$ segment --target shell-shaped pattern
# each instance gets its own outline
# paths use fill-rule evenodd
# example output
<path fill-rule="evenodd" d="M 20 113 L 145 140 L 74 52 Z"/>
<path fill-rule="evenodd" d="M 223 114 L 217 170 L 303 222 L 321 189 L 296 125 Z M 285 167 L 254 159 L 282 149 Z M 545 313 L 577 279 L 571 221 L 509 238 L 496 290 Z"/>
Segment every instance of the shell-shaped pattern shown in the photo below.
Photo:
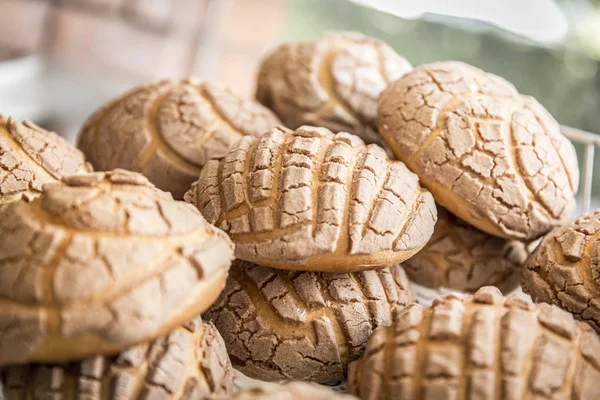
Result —
<path fill-rule="evenodd" d="M 419 176 L 422 184 L 431 191 L 437 202 L 462 219 L 490 234 L 510 239 L 535 239 L 568 219 L 575 208 L 574 194 L 577 189 L 579 173 L 576 154 L 573 145 L 561 133 L 558 124 L 543 107 L 531 97 L 520 95 L 513 86 L 504 79 L 459 62 L 442 62 L 419 66 L 391 85 L 382 93 L 379 104 L 379 129 L 381 135 L 397 157 Z"/>
<path fill-rule="evenodd" d="M 264 383 L 259 386 L 246 389 L 237 392 L 231 395 L 213 395 L 210 400 L 308 400 L 352 400 L 357 398 L 347 394 L 337 393 L 325 387 L 307 382 L 287 382 L 281 385 Z"/>
<path fill-rule="evenodd" d="M 358 137 L 345 133 L 332 134 L 328 129 L 305 126 L 293 131 L 275 128 L 260 138 L 245 137 L 223 158 L 210 160 L 184 198 L 199 208 L 207 220 L 228 232 L 236 245 L 236 258 L 278 268 L 341 272 L 393 265 L 406 259 L 423 247 L 432 234 L 437 212 L 432 196 L 419 185 L 418 177 L 407 169 L 403 163 L 389 160 L 384 150 L 375 145 L 366 146 Z"/>
<path fill-rule="evenodd" d="M 256 98 L 262 103 L 276 112 L 286 126 L 294 129 L 304 125 L 322 126 L 337 132 L 343 131 L 355 134 L 363 138 L 367 143 L 381 143 L 377 132 L 377 101 L 380 94 L 390 82 L 394 81 L 411 69 L 411 65 L 386 44 L 376 39 L 352 32 L 327 32 L 314 41 L 285 43 L 277 47 L 265 58 L 260 67 L 257 84 Z"/>
<path fill-rule="evenodd" d="M 0 115 L 0 208 L 4 204 L 18 199 L 23 196 L 30 198 L 38 195 L 41 191 L 44 184 L 59 181 L 63 176 L 92 171 L 91 165 L 86 162 L 82 153 L 70 145 L 60 136 L 52 132 L 47 131 L 28 121 L 20 122 L 12 118 L 6 118 Z"/>
<path fill-rule="evenodd" d="M 287 271 L 268 268 L 237 260 L 233 264 L 225 289 L 219 298 L 204 316 L 213 322 L 223 337 L 234 367 L 249 377 L 268 381 L 287 380 L 307 380 L 319 382 L 342 381 L 349 362 L 360 356 L 373 330 L 380 326 L 389 326 L 395 314 L 413 301 L 412 290 L 404 272 L 400 266 L 385 269 L 348 273 L 327 273 Z"/>
<path fill-rule="evenodd" d="M 96 356 L 83 361 L 60 364 L 29 364 L 6 367 L 0 374 L 0 396 L 7 400 L 33 399 L 92 400 L 139 400 L 162 399 L 178 400 L 191 399 L 201 400 L 206 399 L 212 394 L 225 394 L 233 389 L 233 370 L 222 339 L 214 326 L 209 323 L 203 323 L 199 317 L 150 343 L 138 345 L 112 357 Z"/>
<path fill-rule="evenodd" d="M 233 245 L 224 233 L 208 224 L 194 208 L 184 202 L 174 201 L 170 195 L 155 188 L 141 174 L 121 170 L 111 172 L 69 176 L 60 183 L 45 185 L 43 193 L 33 201 L 21 201 L 8 204 L 0 213 L 0 348 L 0 364 L 34 362 L 60 362 L 85 358 L 91 355 L 116 353 L 128 347 L 160 336 L 200 314 L 215 300 L 224 285 L 233 254 Z"/>
<path fill-rule="evenodd" d="M 593 214 L 585 215 L 572 222 L 554 230 L 546 236 L 533 254 L 527 261 L 523 270 L 521 283 L 524 291 L 531 295 L 534 301 L 554 304 L 573 314 L 577 318 L 586 322 L 600 334 L 600 210 L 596 210 Z"/>
<path fill-rule="evenodd" d="M 438 219 L 431 239 L 423 249 L 402 264 L 410 280 L 420 285 L 434 289 L 445 288 L 472 293 L 484 286 L 497 286 L 505 295 L 518 287 L 520 281 L 521 269 L 529 254 L 528 248 L 525 243 L 515 240 L 508 240 L 490 235 L 475 228 L 459 219 L 442 208 L 438 207 Z"/>
<path fill-rule="evenodd" d="M 273 113 L 256 102 L 241 98 L 220 84 L 212 82 L 197 82 L 193 80 L 161 81 L 136 88 L 105 105 L 90 117 L 81 131 L 78 145 L 98 171 L 121 168 L 142 173 L 160 189 L 171 192 L 176 199 L 180 199 L 199 174 L 201 168 L 213 156 L 224 155 L 235 142 L 245 135 L 259 136 L 280 122 Z"/>
<path fill-rule="evenodd" d="M 350 392 L 365 400 L 420 398 L 424 400 L 455 399 L 476 400 L 501 399 L 563 399 L 584 400 L 600 398 L 600 339 L 590 327 L 574 319 L 569 313 L 548 304 L 534 305 L 528 296 L 519 294 L 504 298 L 496 287 L 484 287 L 472 296 L 453 294 L 435 299 L 431 309 L 414 304 L 405 309 L 391 327 L 375 330 L 362 358 L 350 365 L 348 383 Z"/>

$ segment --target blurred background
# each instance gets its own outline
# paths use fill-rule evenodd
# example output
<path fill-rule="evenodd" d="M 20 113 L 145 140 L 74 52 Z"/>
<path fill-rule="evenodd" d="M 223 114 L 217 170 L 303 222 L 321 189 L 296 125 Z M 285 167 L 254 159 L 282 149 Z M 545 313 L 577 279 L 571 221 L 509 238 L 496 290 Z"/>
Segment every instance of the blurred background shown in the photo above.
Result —
<path fill-rule="evenodd" d="M 73 139 L 80 125 L 93 110 L 115 95 L 145 81 L 171 77 L 195 76 L 221 80 L 238 93 L 251 97 L 257 64 L 267 49 L 282 41 L 313 38 L 324 31 L 334 29 L 357 30 L 385 41 L 415 65 L 443 59 L 462 60 L 504 77 L 513 83 L 521 92 L 535 96 L 561 123 L 593 132 L 600 132 L 600 0 L 373 0 L 4 0 L 0 0 L 0 113 L 30 119 Z M 600 197 L 600 185 L 595 185 L 594 197 Z M 581 161 L 584 147 L 578 146 Z M 593 174 L 600 180 L 600 169 Z"/>

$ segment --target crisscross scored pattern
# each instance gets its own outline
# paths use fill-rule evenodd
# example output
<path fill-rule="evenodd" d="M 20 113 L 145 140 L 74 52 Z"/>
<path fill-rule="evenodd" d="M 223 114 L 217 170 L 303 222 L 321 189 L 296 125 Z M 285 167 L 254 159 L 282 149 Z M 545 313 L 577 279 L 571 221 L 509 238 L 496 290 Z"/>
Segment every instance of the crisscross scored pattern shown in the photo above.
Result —
<path fill-rule="evenodd" d="M 197 206 L 208 221 L 228 232 L 236 245 L 236 257 L 241 259 L 279 268 L 336 271 L 340 272 L 393 265 L 406 259 L 422 248 L 431 236 L 437 213 L 432 195 L 420 186 L 417 176 L 409 171 L 403 163 L 388 160 L 384 150 L 375 145 L 365 146 L 358 137 L 345 133 L 333 134 L 326 129 L 305 126 L 293 131 L 276 127 L 260 138 L 245 137 L 223 158 L 209 161 L 184 199 Z"/>
<path fill-rule="evenodd" d="M 0 206 L 23 196 L 30 198 L 36 196 L 41 192 L 43 184 L 60 180 L 63 176 L 91 171 L 91 166 L 86 162 L 82 153 L 68 144 L 65 140 L 56 134 L 45 130 L 28 121 L 22 123 L 11 118 L 5 118 L 0 115 Z"/>
<path fill-rule="evenodd" d="M 555 304 L 571 313 L 577 318 L 588 323 L 600 334 L 600 240 L 600 210 L 591 214 L 582 216 L 571 223 L 556 229 L 546 236 L 538 248 L 528 260 L 523 271 L 522 284 L 523 290 L 530 294 L 535 302 L 546 302 Z"/>
<path fill-rule="evenodd" d="M 324 382 L 335 382 L 344 378 L 348 363 L 361 355 L 369 337 L 375 328 L 389 325 L 395 314 L 414 300 L 409 281 L 400 266 L 377 270 L 348 273 L 328 273 L 284 271 L 235 260 L 224 291 L 204 316 L 213 321 L 222 334 L 234 366 L 248 376 L 264 380 L 273 381 L 285 379 Z"/>
<path fill-rule="evenodd" d="M 462 219 L 482 230 L 496 236 L 515 239 L 535 239 L 567 219 L 575 209 L 574 195 L 578 184 L 578 167 L 576 153 L 571 143 L 561 134 L 559 126 L 543 107 L 532 98 L 520 95 L 512 85 L 501 78 L 460 62 L 442 62 L 419 66 L 391 85 L 382 93 L 379 104 L 379 131 L 396 156 L 418 175 L 423 186 L 431 190 L 437 202 Z"/>
<path fill-rule="evenodd" d="M 321 126 L 336 132 L 344 131 L 358 135 L 367 142 L 380 143 L 380 139 L 376 132 L 377 102 L 380 93 L 389 84 L 411 69 L 411 65 L 386 44 L 376 39 L 370 38 L 354 32 L 328 32 L 314 41 L 285 43 L 273 50 L 262 63 L 258 75 L 256 97 L 259 101 L 276 112 L 288 128 L 297 128 L 303 125 Z"/>
<path fill-rule="evenodd" d="M 546 304 L 534 305 L 527 295 L 514 295 L 505 299 L 496 287 L 484 287 L 473 296 L 453 294 L 436 299 L 430 309 L 415 304 L 406 308 L 390 328 L 379 329 L 373 334 L 361 359 L 349 366 L 349 392 L 370 400 L 400 398 L 409 398 L 417 400 L 450 399 L 486 400 L 495 399 L 566 399 L 581 400 L 600 398 L 600 339 L 590 327 L 573 319 L 571 315 L 555 306 Z"/>
<path fill-rule="evenodd" d="M 199 314 L 216 298 L 224 284 L 233 253 L 232 243 L 223 232 L 209 225 L 195 209 L 186 203 L 173 201 L 171 196 L 155 188 L 142 175 L 122 170 L 74 176 L 63 179 L 63 184 L 48 185 L 41 196 L 30 202 L 22 201 L 9 204 L 0 216 L 0 364 L 30 361 L 51 362 L 119 351 L 134 344 L 155 338 Z"/>
<path fill-rule="evenodd" d="M 190 399 L 206 399 L 211 393 L 223 393 L 231 391 L 233 387 L 233 371 L 223 341 L 215 327 L 211 324 L 202 322 L 199 317 L 167 335 L 152 342 L 139 345 L 131 348 L 114 357 L 97 356 L 83 361 L 64 364 L 31 364 L 7 367 L 0 373 L 1 379 L 0 392 L 7 399 L 34 399 L 57 398 L 64 400 L 86 399 L 91 400 L 109 400 Z"/>
<path fill-rule="evenodd" d="M 504 293 L 508 293 L 517 288 L 519 284 L 521 273 L 521 269 L 529 254 L 528 247 L 522 242 L 515 240 L 508 240 L 492 236 L 477 229 L 457 218 L 442 208 L 438 207 L 438 219 L 431 239 L 423 249 L 402 264 L 411 281 L 429 288 L 437 289 L 442 287 L 467 292 L 474 292 L 484 286 L 496 286 Z"/>
<path fill-rule="evenodd" d="M 211 157 L 225 154 L 233 144 L 246 135 L 259 136 L 280 122 L 271 111 L 253 101 L 243 99 L 218 83 L 184 80 L 180 81 L 162 81 L 137 88 L 112 101 L 89 118 L 80 134 L 79 147 L 98 170 L 121 168 L 142 173 L 161 189 L 171 192 L 179 200 L 199 174 L 200 169 Z"/>

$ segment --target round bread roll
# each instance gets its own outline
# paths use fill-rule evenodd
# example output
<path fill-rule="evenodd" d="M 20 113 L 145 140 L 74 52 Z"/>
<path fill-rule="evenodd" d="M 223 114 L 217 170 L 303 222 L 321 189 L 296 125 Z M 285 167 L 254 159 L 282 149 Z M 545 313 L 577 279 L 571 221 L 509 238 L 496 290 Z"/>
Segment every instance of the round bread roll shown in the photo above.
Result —
<path fill-rule="evenodd" d="M 554 304 L 573 314 L 576 318 L 586 322 L 600 334 L 600 242 L 597 237 L 600 232 L 600 209 L 591 214 L 583 216 L 572 222 L 554 230 L 546 236 L 530 258 L 526 262 L 523 270 L 521 283 L 524 291 L 531 295 L 532 299 L 536 302 L 544 302 Z"/>
<path fill-rule="evenodd" d="M 453 294 L 437 298 L 430 309 L 415 304 L 408 307 L 400 314 L 391 327 L 379 329 L 372 335 L 362 358 L 350 365 L 348 378 L 349 392 L 363 399 L 459 399 L 473 400 L 496 399 L 600 399 L 600 339 L 590 327 L 575 320 L 568 313 L 548 304 L 534 305 L 526 294 L 516 294 L 505 299 L 495 287 L 484 287 L 472 296 Z"/>
<path fill-rule="evenodd" d="M 410 280 L 418 284 L 432 289 L 447 288 L 472 293 L 484 286 L 497 286 L 505 295 L 518 287 L 521 273 L 521 268 L 529 254 L 526 244 L 516 240 L 507 240 L 489 235 L 469 225 L 443 209 L 438 207 L 438 219 L 431 239 L 424 248 L 402 264 Z"/>
<path fill-rule="evenodd" d="M 403 270 L 399 265 L 386 269 L 349 273 L 327 273 L 284 271 L 235 260 L 225 288 L 218 299 L 204 316 L 214 322 L 223 337 L 234 367 L 251 378 L 269 381 L 286 380 L 306 380 L 325 383 L 342 380 L 349 362 L 360 356 L 373 329 L 390 324 L 394 315 L 414 300 L 412 290 Z"/>
<path fill-rule="evenodd" d="M 23 196 L 30 198 L 37 196 L 42 190 L 43 184 L 57 181 L 66 175 L 90 172 L 92 171 L 91 165 L 86 162 L 82 153 L 70 145 L 61 137 L 53 132 L 49 132 L 28 121 L 20 122 L 12 118 L 6 118 L 0 115 L 0 207 L 9 202 L 17 200 Z"/>
<path fill-rule="evenodd" d="M 90 117 L 81 131 L 78 145 L 98 171 L 119 168 L 140 172 L 161 189 L 172 193 L 176 199 L 180 199 L 198 177 L 201 168 L 213 156 L 224 155 L 235 142 L 245 135 L 259 136 L 280 122 L 272 112 L 254 101 L 242 99 L 228 89 L 214 82 L 198 82 L 192 80 L 162 81 L 138 87 L 107 104 Z"/>
<path fill-rule="evenodd" d="M 386 44 L 376 39 L 352 32 L 327 32 L 314 41 L 285 43 L 274 49 L 262 62 L 258 77 L 256 97 L 260 102 L 275 111 L 287 127 L 295 129 L 303 125 L 323 126 L 335 132 L 349 132 L 359 136 L 369 143 L 381 143 L 377 131 L 377 101 L 380 94 L 390 82 L 394 81 L 411 69 L 410 63 Z"/>
<path fill-rule="evenodd" d="M 63 364 L 30 364 L 6 367 L 0 374 L 0 396 L 8 400 L 15 399 L 109 400 L 160 399 L 207 399 L 211 393 L 229 393 L 233 388 L 233 370 L 222 339 L 215 327 L 197 318 L 153 342 L 135 346 L 113 357 L 96 356 L 83 361 Z"/>
<path fill-rule="evenodd" d="M 325 387 L 305 382 L 290 382 L 282 384 L 269 384 L 265 383 L 260 386 L 246 389 L 237 392 L 232 395 L 214 395 L 209 400 L 350 400 L 357 399 L 353 396 L 335 392 Z"/>
<path fill-rule="evenodd" d="M 59 183 L 46 185 L 43 193 L 31 202 L 22 200 L 8 204 L 0 213 L 0 292 L 3 304 L 0 308 L 0 364 L 34 362 L 58 362 L 83 359 L 91 355 L 116 353 L 135 344 L 151 340 L 170 331 L 204 311 L 217 297 L 224 285 L 233 254 L 233 245 L 223 232 L 209 225 L 195 209 L 186 203 L 174 201 L 170 195 L 155 188 L 140 174 L 121 170 L 110 172 L 68 176 Z"/>
<path fill-rule="evenodd" d="M 419 185 L 418 177 L 407 169 L 403 163 L 389 160 L 384 150 L 375 145 L 366 146 L 358 137 L 345 133 L 333 134 L 325 128 L 302 127 L 294 131 L 275 127 L 261 138 L 245 137 L 223 158 L 210 160 L 202 171 L 199 179 L 185 196 L 186 200 L 197 206 L 209 222 L 227 231 L 235 243 L 237 258 L 276 268 L 343 272 L 389 266 L 404 261 L 423 247 L 431 236 L 437 213 L 432 196 Z"/>
<path fill-rule="evenodd" d="M 397 157 L 419 176 L 421 183 L 431 191 L 438 203 L 465 221 L 492 235 L 510 239 L 530 240 L 538 237 L 569 218 L 575 207 L 575 198 L 579 176 L 576 153 L 571 143 L 561 133 L 558 124 L 543 107 L 531 97 L 520 95 L 512 85 L 501 78 L 460 62 L 439 62 L 418 67 L 391 85 L 382 93 L 379 104 L 379 128 L 382 136 Z"/>

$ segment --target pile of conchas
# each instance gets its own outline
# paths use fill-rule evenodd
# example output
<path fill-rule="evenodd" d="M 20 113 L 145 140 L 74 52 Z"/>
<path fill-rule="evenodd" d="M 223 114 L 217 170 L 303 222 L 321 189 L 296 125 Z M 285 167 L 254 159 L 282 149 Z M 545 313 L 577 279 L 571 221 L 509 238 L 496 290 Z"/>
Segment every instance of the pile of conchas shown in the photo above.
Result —
<path fill-rule="evenodd" d="M 441 62 L 413 67 L 385 43 L 351 32 L 330 32 L 313 41 L 286 43 L 274 49 L 260 65 L 255 100 L 243 99 L 218 83 L 189 80 L 155 82 L 134 89 L 101 108 L 86 121 L 76 150 L 57 135 L 28 122 L 0 117 L 0 399 L 354 399 L 600 399 L 600 211 L 571 222 L 579 176 L 576 152 L 547 111 L 531 97 L 522 95 L 506 80 L 459 62 Z M 415 303 L 412 285 L 450 292 L 423 306 Z M 347 394 L 335 393 L 321 383 L 347 382 Z M 243 376 L 272 383 L 239 386 Z M 507 296 L 521 285 L 524 291 Z"/>

